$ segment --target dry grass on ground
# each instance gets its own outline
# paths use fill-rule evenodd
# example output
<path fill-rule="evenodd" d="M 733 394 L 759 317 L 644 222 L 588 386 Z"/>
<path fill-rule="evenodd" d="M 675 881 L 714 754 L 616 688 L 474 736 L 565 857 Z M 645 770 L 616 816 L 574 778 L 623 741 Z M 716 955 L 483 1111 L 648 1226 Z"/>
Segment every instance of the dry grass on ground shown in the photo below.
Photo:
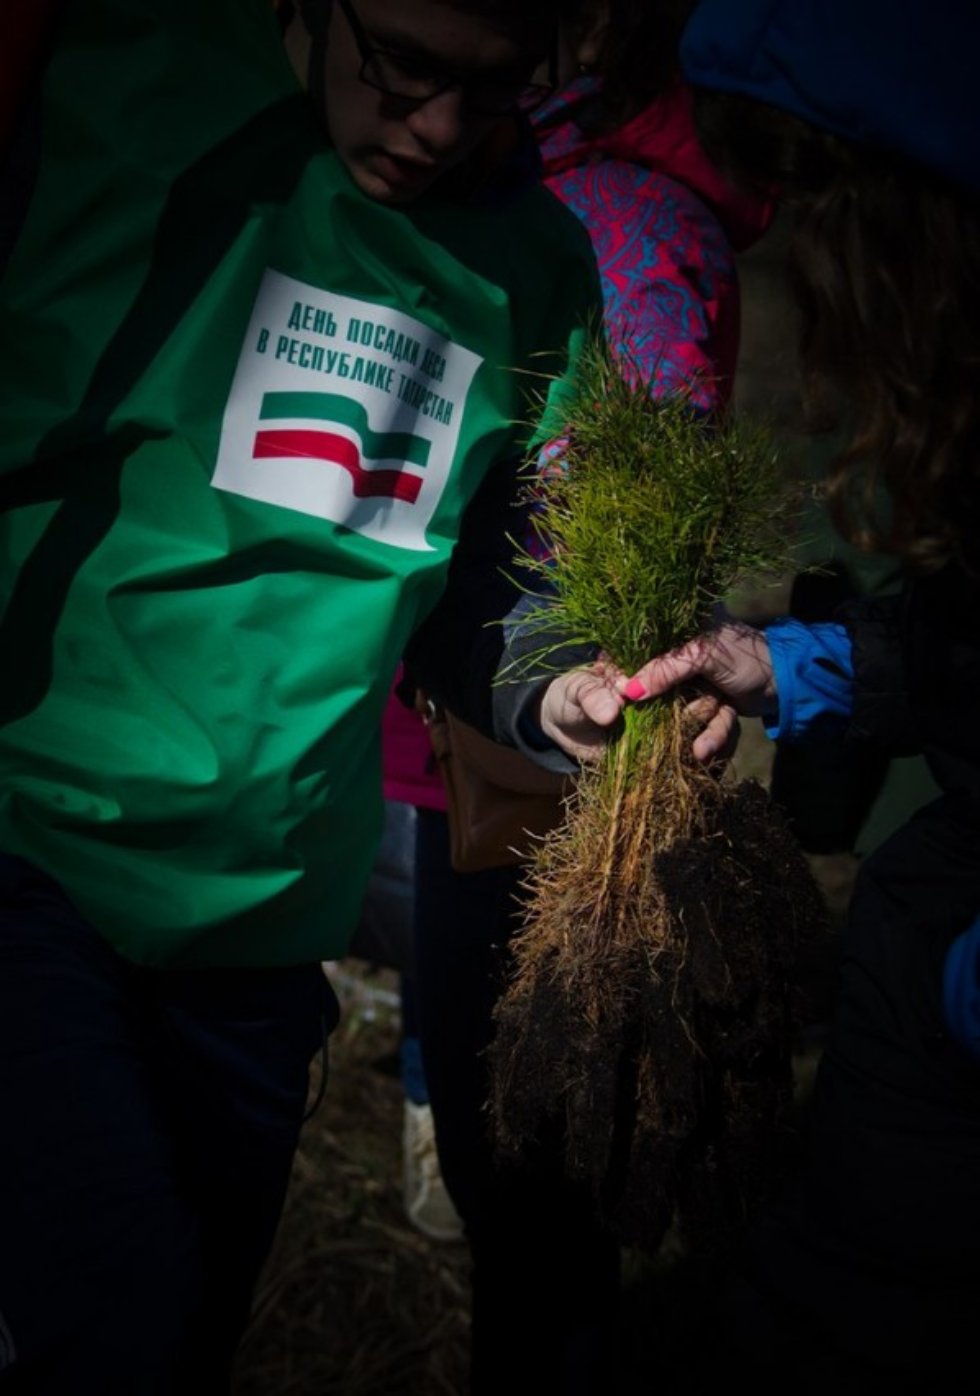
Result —
<path fill-rule="evenodd" d="M 398 1029 L 393 975 L 351 962 L 339 986 L 343 1017 L 331 1041 L 329 1084 L 322 1102 L 304 1128 L 279 1235 L 257 1295 L 253 1321 L 240 1352 L 234 1396 L 456 1396 L 465 1390 L 468 1270 L 466 1245 L 430 1242 L 406 1222 L 401 1201 L 401 1153 L 402 1092 L 392 1065 Z"/>

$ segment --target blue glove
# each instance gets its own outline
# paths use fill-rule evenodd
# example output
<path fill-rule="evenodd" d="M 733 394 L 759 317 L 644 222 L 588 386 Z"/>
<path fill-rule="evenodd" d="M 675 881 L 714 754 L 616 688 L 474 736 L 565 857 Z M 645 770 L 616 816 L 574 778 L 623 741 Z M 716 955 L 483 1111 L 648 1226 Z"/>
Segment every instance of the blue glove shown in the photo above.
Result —
<path fill-rule="evenodd" d="M 945 961 L 943 989 L 945 1017 L 948 1029 L 957 1042 L 976 1060 L 980 1063 L 980 917 L 950 945 Z"/>

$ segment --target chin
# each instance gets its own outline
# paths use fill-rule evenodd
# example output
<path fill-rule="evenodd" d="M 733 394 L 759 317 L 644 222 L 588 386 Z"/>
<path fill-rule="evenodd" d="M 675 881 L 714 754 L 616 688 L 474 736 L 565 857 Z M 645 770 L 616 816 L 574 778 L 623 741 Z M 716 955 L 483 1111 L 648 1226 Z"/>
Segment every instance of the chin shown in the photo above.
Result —
<path fill-rule="evenodd" d="M 373 201 L 390 206 L 406 205 L 413 202 L 426 193 L 435 181 L 430 181 L 424 184 L 401 187 L 396 183 L 385 178 L 381 173 L 355 163 L 347 168 L 352 180 L 359 190 Z"/>

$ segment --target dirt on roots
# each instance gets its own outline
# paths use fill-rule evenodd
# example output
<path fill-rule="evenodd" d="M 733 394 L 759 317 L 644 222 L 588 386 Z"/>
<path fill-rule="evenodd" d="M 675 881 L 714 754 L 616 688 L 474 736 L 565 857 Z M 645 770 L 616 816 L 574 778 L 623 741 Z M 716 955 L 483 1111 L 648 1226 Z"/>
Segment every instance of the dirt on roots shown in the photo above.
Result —
<path fill-rule="evenodd" d="M 689 1245 L 742 1221 L 756 1200 L 771 1190 L 780 1166 L 779 1140 L 793 1105 L 794 970 L 801 945 L 826 925 L 826 906 L 806 859 L 760 783 L 720 781 L 682 756 L 684 737 L 678 727 L 651 762 L 646 778 L 624 796 L 584 781 L 564 825 L 546 839 L 528 877 L 528 919 L 513 945 L 513 976 L 497 1007 L 495 1039 L 490 1051 L 494 1137 L 501 1159 L 513 1159 L 544 1133 L 563 1132 L 568 1176 L 591 1183 L 602 1211 L 626 1241 L 656 1251 L 671 1220 L 680 1217 Z M 611 850 L 609 829 L 619 829 Z"/>

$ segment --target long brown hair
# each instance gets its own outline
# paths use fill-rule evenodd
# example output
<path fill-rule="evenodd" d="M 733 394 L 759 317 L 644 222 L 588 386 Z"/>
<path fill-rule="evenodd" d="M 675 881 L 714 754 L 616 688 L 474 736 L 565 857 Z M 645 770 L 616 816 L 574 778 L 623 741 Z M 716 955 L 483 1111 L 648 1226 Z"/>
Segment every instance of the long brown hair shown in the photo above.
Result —
<path fill-rule="evenodd" d="M 712 156 L 742 183 L 776 193 L 794 212 L 788 271 L 801 315 L 800 361 L 807 404 L 815 427 L 845 424 L 848 441 L 831 466 L 827 484 L 827 504 L 842 535 L 862 549 L 893 553 L 917 569 L 934 567 L 954 555 L 972 571 L 980 571 L 980 208 L 977 200 L 900 157 L 858 147 L 780 111 L 736 96 L 699 92 L 696 107 L 701 135 Z"/>

